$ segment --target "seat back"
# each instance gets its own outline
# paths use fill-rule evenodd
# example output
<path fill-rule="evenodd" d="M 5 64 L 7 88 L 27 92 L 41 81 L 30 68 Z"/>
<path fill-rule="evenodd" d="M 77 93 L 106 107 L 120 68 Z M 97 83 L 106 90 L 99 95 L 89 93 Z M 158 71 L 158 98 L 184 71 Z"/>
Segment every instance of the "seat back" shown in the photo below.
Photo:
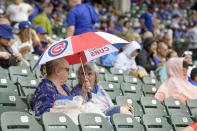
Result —
<path fill-rule="evenodd" d="M 116 113 L 118 114 L 114 114 L 112 117 L 112 123 L 114 126 L 116 131 L 144 131 L 144 129 L 143 125 L 140 124 L 136 119 L 136 118 L 130 115 L 126 114 L 122 114 Z"/>
<path fill-rule="evenodd" d="M 171 122 L 173 126 L 176 131 L 180 131 L 184 128 L 192 124 L 193 122 L 193 121 L 189 116 L 185 115 L 172 115 L 170 118 Z"/>
<path fill-rule="evenodd" d="M 173 130 L 172 126 L 168 123 L 166 118 L 159 115 L 152 115 L 147 114 L 143 115 L 142 119 L 143 121 L 144 126 L 145 124 L 146 131 L 173 131 Z"/>
<path fill-rule="evenodd" d="M 155 114 L 163 116 L 167 116 L 167 113 L 165 107 L 159 102 L 161 101 L 159 101 L 153 97 L 141 97 L 141 100 L 140 101 L 142 106 L 145 113 L 146 114 Z"/>
<path fill-rule="evenodd" d="M 190 115 L 188 110 L 186 106 L 184 106 L 184 105 L 179 99 L 173 98 L 165 98 L 164 100 L 164 104 L 169 115 L 175 114 L 188 115 L 189 116 Z"/>
<path fill-rule="evenodd" d="M 116 104 L 119 105 L 131 104 L 132 105 L 134 109 L 134 114 L 133 112 L 134 116 L 142 116 L 144 113 L 142 107 L 135 101 L 136 100 L 131 97 L 127 96 L 117 96 L 116 99 Z"/>
<path fill-rule="evenodd" d="M 140 98 L 143 94 L 141 88 L 141 86 L 136 84 L 126 83 L 121 83 L 121 89 L 123 93 L 124 96 L 131 96 L 131 94 L 134 94 L 139 95 Z"/>
<path fill-rule="evenodd" d="M 27 111 L 27 107 L 25 103 L 20 99 L 20 97 L 13 93 L 7 92 L 0 92 L 0 106 L 1 104 L 0 109 L 0 114 L 7 111 Z"/>
<path fill-rule="evenodd" d="M 34 119 L 35 118 L 27 113 L 23 112 L 4 112 L 1 116 L 1 125 L 2 131 L 43 131 L 42 126 L 38 124 L 38 122 Z"/>
<path fill-rule="evenodd" d="M 192 116 L 197 116 L 197 99 L 190 99 L 186 100 L 186 105 L 189 107 L 190 113 Z"/>
<path fill-rule="evenodd" d="M 55 131 L 53 130 L 62 131 L 78 131 L 79 129 L 77 125 L 75 125 L 75 123 L 71 120 L 72 119 L 63 113 L 46 112 L 42 115 L 42 116 L 42 122 L 44 126 L 45 131 Z"/>
<path fill-rule="evenodd" d="M 111 82 L 121 83 L 123 81 L 123 77 L 119 75 L 107 74 L 105 74 L 105 80 Z"/>
<path fill-rule="evenodd" d="M 113 128 L 109 122 L 109 121 L 106 120 L 105 117 L 99 114 L 93 113 L 84 113 L 80 114 L 78 118 L 80 127 L 81 129 L 81 131 L 113 131 Z"/>

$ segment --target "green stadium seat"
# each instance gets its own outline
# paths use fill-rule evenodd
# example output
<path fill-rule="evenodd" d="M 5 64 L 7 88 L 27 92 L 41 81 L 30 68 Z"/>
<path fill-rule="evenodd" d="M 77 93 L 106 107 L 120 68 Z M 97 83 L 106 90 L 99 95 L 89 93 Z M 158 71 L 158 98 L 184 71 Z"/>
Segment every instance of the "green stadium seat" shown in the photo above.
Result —
<path fill-rule="evenodd" d="M 114 126 L 115 127 L 115 131 L 144 131 L 144 129 L 143 125 L 140 124 L 136 119 L 136 118 L 130 115 L 126 114 L 122 114 L 116 113 L 118 114 L 114 114 L 112 117 L 112 123 Z"/>
<path fill-rule="evenodd" d="M 11 79 L 13 82 L 17 82 L 17 78 L 20 77 L 30 77 L 28 76 L 34 77 L 34 74 L 29 70 L 31 69 L 23 67 L 15 66 L 11 66 L 8 68 L 9 74 L 9 75 Z"/>
<path fill-rule="evenodd" d="M 159 100 L 158 100 L 153 97 L 141 97 L 141 100 L 140 101 L 142 106 L 145 113 L 146 114 L 153 114 L 163 116 L 167 116 L 167 113 L 165 107 L 161 104 Z"/>
<path fill-rule="evenodd" d="M 30 61 L 30 66 L 31 72 L 33 69 L 33 68 L 35 65 L 37 61 Z"/>
<path fill-rule="evenodd" d="M 141 91 L 141 86 L 136 84 L 125 83 L 121 83 L 121 89 L 123 93 L 124 96 L 129 96 L 133 95 L 138 96 L 138 99 L 142 98 L 140 97 L 143 96 L 142 89 Z"/>
<path fill-rule="evenodd" d="M 190 111 L 191 116 L 193 116 L 193 117 L 197 115 L 197 99 L 188 99 L 187 101 L 186 99 L 186 104 L 188 107 Z"/>
<path fill-rule="evenodd" d="M 71 80 L 76 80 L 77 78 L 77 74 L 74 72 L 70 72 L 72 73 L 69 73 L 68 79 Z"/>
<path fill-rule="evenodd" d="M 144 113 L 142 107 L 133 99 L 131 98 L 133 97 L 125 96 L 117 96 L 116 99 L 116 104 L 119 105 L 131 104 L 133 106 L 134 110 L 134 115 L 135 117 L 142 116 Z"/>
<path fill-rule="evenodd" d="M 33 102 L 32 102 L 34 94 L 28 94 L 26 98 L 27 108 L 28 106 L 28 111 L 30 114 L 34 114 L 33 107 Z"/>
<path fill-rule="evenodd" d="M 72 80 L 72 85 L 73 89 L 78 83 L 78 80 Z"/>
<path fill-rule="evenodd" d="M 42 116 L 42 122 L 44 126 L 44 130 L 47 131 L 79 131 L 79 127 L 76 125 L 75 124 L 71 119 L 71 118 L 63 113 L 46 112 L 45 112 Z"/>
<path fill-rule="evenodd" d="M 105 80 L 108 81 L 112 82 L 121 83 L 123 80 L 123 76 L 110 74 L 105 74 Z"/>
<path fill-rule="evenodd" d="M 121 69 L 115 68 L 116 67 L 111 67 L 110 69 L 110 73 L 116 75 L 123 75 L 124 73 L 125 72 Z"/>
<path fill-rule="evenodd" d="M 156 92 L 157 92 L 158 88 L 157 89 L 156 85 L 143 85 L 142 88 L 143 91 L 145 96 L 147 96 L 154 97 Z"/>
<path fill-rule="evenodd" d="M 39 80 L 33 77 L 20 77 L 17 79 L 17 83 L 20 91 L 20 95 L 23 96 L 27 96 L 29 94 L 34 94 L 35 91 L 39 83 L 40 83 Z"/>
<path fill-rule="evenodd" d="M 109 72 L 105 67 L 99 66 L 98 65 L 99 73 L 100 74 L 109 74 Z"/>
<path fill-rule="evenodd" d="M 30 62 L 31 61 L 37 61 L 39 58 L 39 56 L 35 54 L 25 54 L 24 57 L 24 59 Z"/>
<path fill-rule="evenodd" d="M 0 76 L 0 92 L 9 92 L 14 93 L 18 95 L 18 91 L 17 86 L 12 83 L 6 76 Z"/>
<path fill-rule="evenodd" d="M 1 66 L 0 69 L 0 76 L 7 77 L 8 77 L 8 75 Z"/>
<path fill-rule="evenodd" d="M 27 105 L 21 100 L 19 96 L 13 93 L 7 92 L 0 92 L 0 104 L 1 102 L 0 106 L 1 104 L 0 109 L 0 114 L 7 111 L 27 111 Z"/>
<path fill-rule="evenodd" d="M 113 102 L 115 102 L 116 95 L 117 96 L 123 95 L 122 94 L 122 90 L 121 92 L 119 83 L 116 83 L 104 81 L 100 81 L 99 84 L 107 93 L 109 95 Z"/>
<path fill-rule="evenodd" d="M 142 118 L 143 122 L 143 123 L 145 126 L 146 131 L 173 131 L 173 127 L 168 123 L 166 118 L 159 115 L 153 115 L 145 114 L 145 116 L 144 114 Z"/>
<path fill-rule="evenodd" d="M 139 84 L 141 82 L 137 77 L 125 75 L 123 76 L 124 82 L 134 84 Z"/>
<path fill-rule="evenodd" d="M 78 118 L 81 131 L 112 131 L 114 130 L 112 126 L 109 121 L 107 121 L 105 117 L 99 114 L 91 113 L 81 113 Z"/>
<path fill-rule="evenodd" d="M 104 81 L 105 79 L 105 75 L 103 74 L 99 74 L 99 81 Z"/>
<path fill-rule="evenodd" d="M 4 112 L 1 116 L 1 125 L 2 131 L 43 131 L 42 126 L 38 124 L 38 122 L 34 119 L 35 118 L 27 113 L 23 112 Z"/>
<path fill-rule="evenodd" d="M 190 116 L 189 112 L 186 106 L 184 106 L 184 104 L 179 100 L 175 98 L 165 98 L 164 100 L 164 104 L 168 113 L 168 115 L 178 114 Z"/>
<path fill-rule="evenodd" d="M 193 122 L 193 121 L 189 116 L 185 115 L 173 115 L 170 117 L 171 123 L 173 126 L 175 131 L 180 131 L 184 128 L 192 124 Z"/>
<path fill-rule="evenodd" d="M 143 80 L 144 84 L 149 85 L 156 85 L 157 81 L 158 83 L 157 79 L 150 77 L 143 77 L 142 82 Z"/>

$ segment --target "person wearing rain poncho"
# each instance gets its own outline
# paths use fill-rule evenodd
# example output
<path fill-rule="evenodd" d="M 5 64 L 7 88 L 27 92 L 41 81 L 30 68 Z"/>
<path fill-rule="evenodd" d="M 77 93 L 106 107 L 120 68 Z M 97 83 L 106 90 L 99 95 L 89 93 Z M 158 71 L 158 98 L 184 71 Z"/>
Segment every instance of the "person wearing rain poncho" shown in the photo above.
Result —
<path fill-rule="evenodd" d="M 129 74 L 136 76 L 138 76 L 140 71 L 145 73 L 146 75 L 146 71 L 140 66 L 137 66 L 135 60 L 135 58 L 138 54 L 141 49 L 140 45 L 136 41 L 132 41 L 128 46 L 123 52 L 119 54 L 114 64 L 114 67 L 117 68 L 121 69 Z"/>

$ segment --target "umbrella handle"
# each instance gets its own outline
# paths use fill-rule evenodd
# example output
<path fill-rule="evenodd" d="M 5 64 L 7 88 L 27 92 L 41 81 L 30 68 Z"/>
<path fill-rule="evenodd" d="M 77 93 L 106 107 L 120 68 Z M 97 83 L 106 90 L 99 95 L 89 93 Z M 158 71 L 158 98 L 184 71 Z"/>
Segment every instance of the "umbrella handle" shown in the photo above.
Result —
<path fill-rule="evenodd" d="M 83 72 L 85 79 L 86 80 L 87 80 L 85 71 L 83 63 L 81 57 L 80 53 L 78 53 L 79 58 L 81 63 Z M 90 91 L 91 90 L 88 90 L 87 95 L 89 99 L 92 99 L 92 95 Z"/>

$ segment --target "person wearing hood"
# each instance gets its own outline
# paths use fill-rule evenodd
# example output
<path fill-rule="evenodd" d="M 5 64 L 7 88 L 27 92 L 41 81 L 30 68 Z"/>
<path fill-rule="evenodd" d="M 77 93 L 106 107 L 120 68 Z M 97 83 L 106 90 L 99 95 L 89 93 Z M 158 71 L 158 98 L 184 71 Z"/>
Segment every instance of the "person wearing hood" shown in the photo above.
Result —
<path fill-rule="evenodd" d="M 143 48 L 136 57 L 136 60 L 135 58 L 137 65 L 139 65 L 145 68 L 148 73 L 151 73 L 149 72 L 154 71 L 157 67 L 162 66 L 163 63 L 158 63 L 160 64 L 156 65 L 155 62 L 153 58 L 155 51 L 156 53 L 157 45 L 156 40 L 153 38 L 147 38 L 144 40 L 144 44 Z"/>
<path fill-rule="evenodd" d="M 138 67 L 137 66 L 135 60 L 135 58 L 138 54 L 140 50 L 141 49 L 140 44 L 135 41 L 132 41 L 124 51 L 118 55 L 116 60 L 114 64 L 114 67 L 117 68 L 121 69 L 128 73 L 132 72 L 130 71 L 133 70 L 137 70 Z"/>

